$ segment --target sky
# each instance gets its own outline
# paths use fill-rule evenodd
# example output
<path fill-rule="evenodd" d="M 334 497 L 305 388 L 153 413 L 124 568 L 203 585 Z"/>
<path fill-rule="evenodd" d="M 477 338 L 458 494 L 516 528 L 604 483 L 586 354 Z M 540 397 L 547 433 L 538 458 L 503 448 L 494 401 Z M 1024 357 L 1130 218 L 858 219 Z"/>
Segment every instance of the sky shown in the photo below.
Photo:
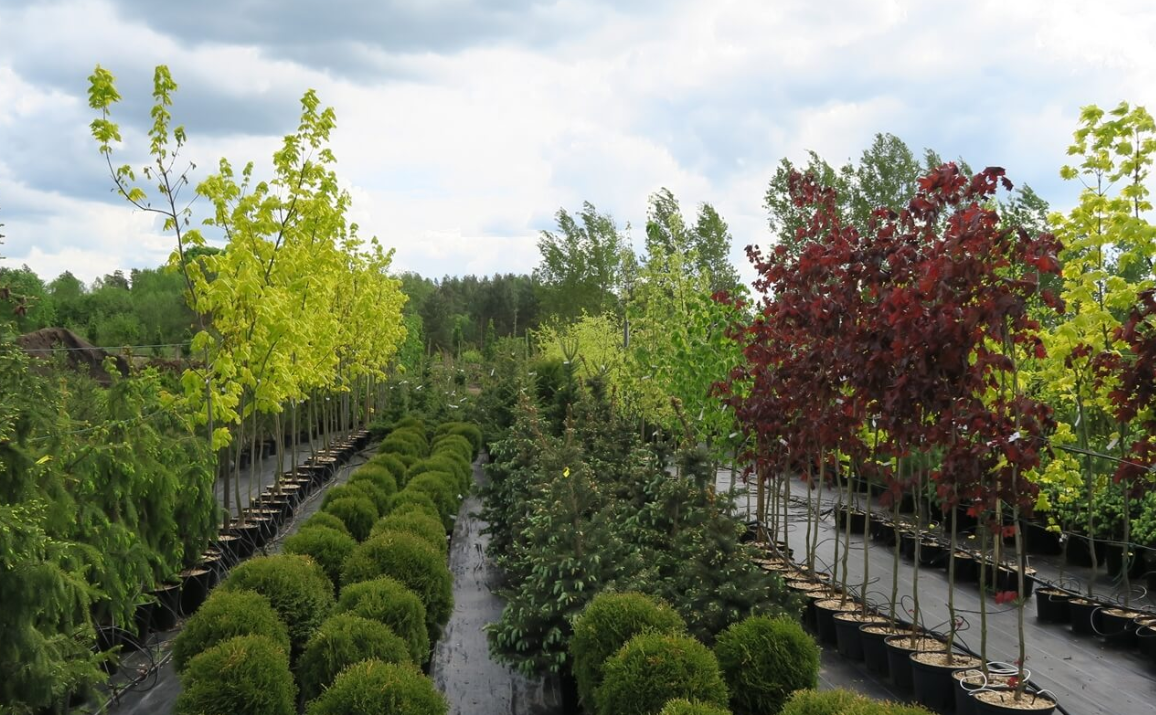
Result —
<path fill-rule="evenodd" d="M 186 127 L 194 183 L 209 175 L 221 157 L 267 169 L 280 137 L 296 129 L 301 94 L 312 87 L 338 117 L 332 145 L 340 178 L 353 197 L 352 219 L 396 251 L 394 267 L 431 276 L 531 271 L 538 262 L 537 241 L 560 207 L 577 211 L 585 200 L 614 216 L 641 248 L 648 195 L 667 186 L 690 215 L 702 201 L 713 204 L 733 230 L 733 261 L 750 277 L 742 247 L 770 241 L 762 195 L 781 158 L 800 160 L 812 149 L 836 165 L 858 156 L 877 132 L 893 132 L 918 152 L 925 146 L 978 167 L 997 164 L 1062 210 L 1075 202 L 1078 188 L 1057 176 L 1082 106 L 1127 101 L 1156 109 L 1156 3 L 1146 0 L 1015 0 L 936 3 L 914 0 L 583 0 L 328 0 L 205 0 L 183 3 L 136 0 L 0 1 L 0 214 L 3 266 L 28 265 L 47 280 L 67 269 L 87 282 L 114 270 L 157 266 L 174 246 L 159 224 L 119 200 L 88 128 L 87 78 L 98 64 L 114 73 L 124 100 L 113 112 L 124 132 L 117 163 L 145 165 L 153 67 L 166 63 L 178 84 L 173 121 Z"/>

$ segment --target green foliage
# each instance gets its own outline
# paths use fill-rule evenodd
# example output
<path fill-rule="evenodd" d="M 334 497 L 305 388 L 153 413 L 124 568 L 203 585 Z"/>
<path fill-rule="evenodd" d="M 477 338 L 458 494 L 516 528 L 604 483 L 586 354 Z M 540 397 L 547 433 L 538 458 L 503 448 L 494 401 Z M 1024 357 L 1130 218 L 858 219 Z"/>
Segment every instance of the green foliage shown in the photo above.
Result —
<path fill-rule="evenodd" d="M 797 622 L 786 618 L 770 618 L 763 616 L 753 616 L 731 626 L 719 636 L 714 650 L 731 694 L 731 707 L 736 715 L 772 715 L 779 712 L 792 692 L 800 689 L 817 687 L 820 661 L 819 647 Z"/>
<path fill-rule="evenodd" d="M 307 702 L 315 698 L 331 685 L 338 674 L 347 667 L 361 661 L 373 659 L 388 663 L 412 664 L 407 644 L 387 626 L 379 622 L 353 614 L 346 613 L 332 616 L 324 622 L 306 645 L 298 661 L 296 669 L 303 699 Z"/>
<path fill-rule="evenodd" d="M 326 575 L 333 584 L 339 584 L 342 566 L 345 560 L 358 544 L 349 534 L 325 527 L 316 527 L 301 530 L 283 541 L 283 553 L 309 556 L 324 569 Z"/>
<path fill-rule="evenodd" d="M 398 491 L 397 479 L 391 469 L 385 466 L 372 464 L 365 464 L 355 470 L 349 478 L 348 483 L 353 484 L 364 481 L 374 484 L 388 498 Z M 384 514 L 384 505 L 378 509 Z"/>
<path fill-rule="evenodd" d="M 181 690 L 174 707 L 176 715 L 295 715 L 297 688 L 289 668 L 289 656 L 276 642 L 264 636 L 250 635 L 229 639 L 193 657 L 181 676 Z"/>
<path fill-rule="evenodd" d="M 435 640 L 451 614 L 453 602 L 452 577 L 441 552 L 419 537 L 411 534 L 390 531 L 372 538 L 359 545 L 350 556 L 343 567 L 342 587 L 383 576 L 389 576 L 413 591 L 418 595 L 426 609 L 426 621 L 431 640 Z"/>
<path fill-rule="evenodd" d="M 306 715 L 447 715 L 448 706 L 444 698 L 435 688 L 432 682 L 413 666 L 385 663 L 372 660 L 352 665 L 341 673 L 330 688 L 307 706 Z"/>
<path fill-rule="evenodd" d="M 420 509 L 413 508 L 397 510 L 382 518 L 374 526 L 370 536 L 375 536 L 386 531 L 399 531 L 413 534 L 421 538 L 442 553 L 444 557 L 448 552 L 448 545 L 445 529 L 440 519 L 432 516 Z"/>
<path fill-rule="evenodd" d="M 423 451 L 419 443 L 408 438 L 404 435 L 392 434 L 380 443 L 379 451 L 383 454 L 390 454 L 403 455 L 418 458 L 422 456 Z"/>
<path fill-rule="evenodd" d="M 407 469 L 406 465 L 394 454 L 386 452 L 382 452 L 377 454 L 369 460 L 366 466 L 381 466 L 388 470 L 395 480 L 396 486 L 400 488 L 404 486 L 404 480 Z"/>
<path fill-rule="evenodd" d="M 645 633 L 634 637 L 605 663 L 603 682 L 596 692 L 597 714 L 602 715 L 656 715 L 670 699 L 684 698 L 724 707 L 728 700 L 728 691 L 721 675 L 718 662 L 708 648 L 692 638 L 686 636 Z"/>
<path fill-rule="evenodd" d="M 348 585 L 342 589 L 337 608 L 338 613 L 349 613 L 367 618 L 384 624 L 405 641 L 411 659 L 416 663 L 424 663 L 430 656 L 430 642 L 426 624 L 426 609 L 418 595 L 394 579 L 385 576 Z"/>
<path fill-rule="evenodd" d="M 322 507 L 324 511 L 340 519 L 347 527 L 351 536 L 358 541 L 365 541 L 378 517 L 378 511 L 373 501 L 364 496 L 354 497 L 343 496 Z"/>
<path fill-rule="evenodd" d="M 558 233 L 542 231 L 538 244 L 541 260 L 533 276 L 542 283 L 542 303 L 546 311 L 565 320 L 574 318 L 586 312 L 599 313 L 616 307 L 625 269 L 633 259 L 628 238 L 620 232 L 612 216 L 600 213 L 587 201 L 579 213 L 573 215 L 560 208 L 556 215 Z"/>
<path fill-rule="evenodd" d="M 730 711 L 721 707 L 707 703 L 679 698 L 667 702 L 659 713 L 659 715 L 730 715 Z"/>
<path fill-rule="evenodd" d="M 429 494 L 414 490 L 403 489 L 390 500 L 390 507 L 386 515 L 399 511 L 420 510 L 442 522 L 441 512 Z"/>
<path fill-rule="evenodd" d="M 451 474 L 436 472 L 425 472 L 411 479 L 406 487 L 405 491 L 413 491 L 428 495 L 433 501 L 437 507 L 439 515 L 447 531 L 452 528 L 460 504 L 457 494 L 455 479 Z"/>
<path fill-rule="evenodd" d="M 841 689 L 820 691 L 809 689 L 802 689 L 795 692 L 780 711 L 782 715 L 930 715 L 930 711 L 918 706 L 898 703 L 875 701 L 851 691 Z"/>
<path fill-rule="evenodd" d="M 254 591 L 266 597 L 288 628 L 291 643 L 294 653 L 298 652 L 324 619 L 328 616 L 334 605 L 334 589 L 320 565 L 306 557 L 286 554 L 253 558 L 237 566 L 219 588 L 229 591 L 246 590 Z"/>
<path fill-rule="evenodd" d="M 319 511 L 314 514 L 301 525 L 300 531 L 312 528 L 324 528 L 336 530 L 345 535 L 349 535 L 349 529 L 341 519 L 327 512 Z"/>
<path fill-rule="evenodd" d="M 483 445 L 483 436 L 480 428 L 475 424 L 463 422 L 444 422 L 438 426 L 435 432 L 435 436 L 461 436 L 467 439 L 470 443 L 473 449 L 471 460 L 476 458 Z"/>
<path fill-rule="evenodd" d="M 443 472 L 454 476 L 454 486 L 457 492 L 463 494 L 468 493 L 472 482 L 472 471 L 470 462 L 454 455 L 447 454 L 435 455 L 416 462 L 409 468 L 407 480 L 411 480 L 418 475 L 429 472 Z"/>
<path fill-rule="evenodd" d="M 172 651 L 174 666 L 177 672 L 182 672 L 191 659 L 209 648 L 234 637 L 250 635 L 267 637 L 287 654 L 290 650 L 290 642 L 287 627 L 281 620 L 267 598 L 257 592 L 242 590 L 235 591 L 215 590 L 194 615 L 188 619 L 175 640 Z"/>
<path fill-rule="evenodd" d="M 682 618 L 668 606 L 640 593 L 613 593 L 603 592 L 595 597 L 574 621 L 569 650 L 572 663 L 572 670 L 581 700 L 589 710 L 593 710 L 596 690 L 601 684 L 604 663 L 632 638 L 641 633 L 684 634 L 686 626 Z"/>
<path fill-rule="evenodd" d="M 435 437 L 431 444 L 431 454 L 436 455 L 443 453 L 448 453 L 455 454 L 468 463 L 472 462 L 473 456 L 473 443 L 467 438 L 460 434 L 444 434 Z"/>

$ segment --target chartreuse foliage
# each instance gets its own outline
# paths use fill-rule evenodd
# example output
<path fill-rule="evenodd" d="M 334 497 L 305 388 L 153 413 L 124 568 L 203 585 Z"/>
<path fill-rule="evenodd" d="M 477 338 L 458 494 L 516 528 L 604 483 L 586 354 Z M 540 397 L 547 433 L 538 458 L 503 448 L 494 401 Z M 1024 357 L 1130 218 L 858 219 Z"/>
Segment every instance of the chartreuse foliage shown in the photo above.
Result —
<path fill-rule="evenodd" d="M 356 615 L 346 613 L 333 616 L 324 622 L 306 645 L 296 666 L 302 697 L 307 701 L 314 699 L 326 688 L 330 686 L 337 675 L 348 666 L 361 661 L 373 659 L 389 663 L 413 664 L 406 643 L 387 626 L 379 622 Z"/>
<path fill-rule="evenodd" d="M 412 660 L 416 663 L 424 663 L 430 656 L 430 641 L 426 625 L 426 609 L 418 595 L 393 578 L 383 576 L 346 586 L 342 589 L 337 608 L 338 613 L 350 613 L 383 623 L 405 641 Z"/>
<path fill-rule="evenodd" d="M 431 681 L 412 665 L 385 663 L 375 660 L 367 660 L 353 665 L 341 672 L 329 689 L 307 706 L 306 715 L 446 715 L 448 707 L 444 697 L 438 692 Z"/>
<path fill-rule="evenodd" d="M 435 548 L 445 556 L 448 552 L 448 544 L 444 527 L 440 520 L 420 510 L 397 510 L 377 522 L 372 529 L 371 536 L 375 536 L 386 531 L 397 531 L 409 533 L 418 536 Z"/>
<path fill-rule="evenodd" d="M 297 688 L 289 668 L 289 655 L 274 641 L 262 635 L 246 635 L 226 640 L 193 657 L 181 675 L 181 690 L 174 707 L 176 715 L 293 715 L 296 711 Z"/>
<path fill-rule="evenodd" d="M 337 517 L 344 523 L 352 537 L 358 541 L 365 541 L 378 517 L 378 511 L 375 505 L 368 497 L 363 496 L 353 497 L 343 496 L 324 506 L 325 512 Z"/>
<path fill-rule="evenodd" d="M 819 647 L 796 620 L 755 616 L 732 625 L 718 636 L 715 652 L 731 695 L 731 707 L 736 715 L 758 715 L 778 713 L 789 696 L 796 690 L 817 687 L 819 667 Z"/>
<path fill-rule="evenodd" d="M 175 640 L 173 648 L 173 659 L 176 670 L 181 673 L 189 661 L 198 654 L 221 642 L 237 636 L 248 635 L 266 636 L 288 654 L 290 649 L 288 630 L 267 598 L 254 591 L 240 590 L 236 591 L 216 590 L 187 622 Z"/>
<path fill-rule="evenodd" d="M 670 699 L 683 698 L 725 707 L 728 700 L 728 692 L 715 657 L 710 650 L 696 640 L 687 636 L 644 633 L 634 637 L 605 662 L 603 680 L 595 695 L 598 715 L 656 715 Z"/>
<path fill-rule="evenodd" d="M 640 593 L 604 593 L 594 598 L 574 621 L 570 650 L 573 672 L 581 700 L 591 711 L 594 707 L 596 690 L 601 685 L 604 662 L 637 634 L 647 632 L 670 634 L 685 634 L 685 621 L 668 606 Z"/>
<path fill-rule="evenodd" d="M 321 567 L 308 557 L 287 554 L 254 558 L 237 566 L 219 588 L 228 591 L 254 591 L 266 597 L 288 629 L 294 654 L 301 649 L 334 607 L 334 588 Z"/>
<path fill-rule="evenodd" d="M 781 715 L 930 715 L 930 711 L 918 706 L 898 703 L 875 701 L 853 692 L 841 689 L 821 691 L 803 689 L 795 692 L 786 703 L 781 711 Z"/>
<path fill-rule="evenodd" d="M 283 543 L 283 553 L 308 556 L 320 565 L 333 584 L 339 583 L 341 570 L 345 560 L 357 545 L 355 539 L 346 533 L 325 527 L 305 528 L 287 538 Z"/>
<path fill-rule="evenodd" d="M 679 698 L 667 702 L 659 713 L 659 715 L 730 715 L 730 711 L 722 707 L 712 704 L 699 701 L 691 701 L 684 698 Z"/>

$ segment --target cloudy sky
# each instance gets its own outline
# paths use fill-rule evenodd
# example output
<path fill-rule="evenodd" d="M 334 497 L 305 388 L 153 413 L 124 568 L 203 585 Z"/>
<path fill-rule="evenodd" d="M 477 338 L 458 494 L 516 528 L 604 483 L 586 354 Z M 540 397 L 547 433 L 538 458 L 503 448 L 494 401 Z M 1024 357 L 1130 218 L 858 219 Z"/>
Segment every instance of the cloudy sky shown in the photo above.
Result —
<path fill-rule="evenodd" d="M 362 228 L 397 249 L 395 266 L 429 275 L 531 270 L 537 261 L 536 238 L 559 207 L 578 208 L 585 199 L 631 225 L 640 244 L 648 194 L 667 185 L 690 211 L 703 200 L 714 204 L 733 228 L 737 264 L 744 244 L 768 241 L 762 195 L 777 162 L 814 149 L 834 163 L 858 155 L 876 132 L 893 132 L 917 149 L 927 146 L 977 166 L 999 164 L 1060 208 L 1071 205 L 1076 190 L 1057 178 L 1080 105 L 1128 100 L 1156 108 L 1156 4 L 1148 0 L 1016 0 L 956 2 L 860 0 L 487 0 L 204 0 L 178 3 L 137 0 L 0 1 L 0 208 L 6 265 L 27 264 L 48 279 L 67 269 L 87 280 L 119 268 L 153 266 L 165 260 L 172 243 L 152 221 L 117 200 L 89 132 L 85 80 L 97 63 L 114 72 L 125 100 L 116 113 L 125 130 L 124 161 L 141 164 L 153 66 L 167 63 L 180 87 L 173 113 L 191 135 L 187 155 L 201 167 L 214 167 L 219 157 L 266 166 L 279 136 L 295 129 L 300 95 L 312 87 L 339 117 L 333 146 Z"/>

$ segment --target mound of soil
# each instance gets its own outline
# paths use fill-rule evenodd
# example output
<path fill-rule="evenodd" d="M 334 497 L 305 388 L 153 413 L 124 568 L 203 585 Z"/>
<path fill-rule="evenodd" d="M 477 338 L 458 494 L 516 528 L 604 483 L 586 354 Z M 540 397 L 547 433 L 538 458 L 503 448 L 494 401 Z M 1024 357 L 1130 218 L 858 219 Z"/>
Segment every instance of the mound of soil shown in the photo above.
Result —
<path fill-rule="evenodd" d="M 102 383 L 109 383 L 109 377 L 103 365 L 105 358 L 112 357 L 116 362 L 116 368 L 123 377 L 129 375 L 129 363 L 125 357 L 109 353 L 92 345 L 76 334 L 64 328 L 46 328 L 33 332 L 16 337 L 16 343 L 32 357 L 53 365 L 59 360 L 74 370 L 88 375 Z"/>

